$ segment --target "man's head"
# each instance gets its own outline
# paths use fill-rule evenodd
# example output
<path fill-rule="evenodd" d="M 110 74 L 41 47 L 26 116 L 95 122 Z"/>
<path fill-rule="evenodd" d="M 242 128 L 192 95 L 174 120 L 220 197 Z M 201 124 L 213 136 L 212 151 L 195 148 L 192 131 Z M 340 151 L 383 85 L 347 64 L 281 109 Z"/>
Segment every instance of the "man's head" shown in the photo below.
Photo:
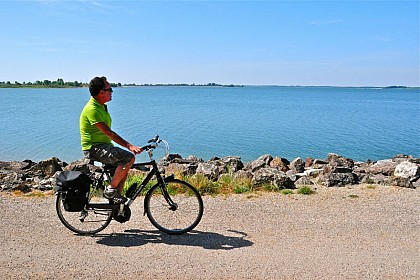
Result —
<path fill-rule="evenodd" d="M 90 82 L 89 86 L 89 90 L 92 96 L 98 101 L 103 104 L 111 100 L 112 98 L 112 93 L 113 91 L 111 87 L 106 78 L 107 77 L 94 77 Z"/>
<path fill-rule="evenodd" d="M 91 94 L 91 96 L 95 96 L 101 93 L 100 92 L 100 91 L 106 88 L 107 78 L 105 77 L 94 77 L 90 82 L 89 86 L 89 90 Z"/>

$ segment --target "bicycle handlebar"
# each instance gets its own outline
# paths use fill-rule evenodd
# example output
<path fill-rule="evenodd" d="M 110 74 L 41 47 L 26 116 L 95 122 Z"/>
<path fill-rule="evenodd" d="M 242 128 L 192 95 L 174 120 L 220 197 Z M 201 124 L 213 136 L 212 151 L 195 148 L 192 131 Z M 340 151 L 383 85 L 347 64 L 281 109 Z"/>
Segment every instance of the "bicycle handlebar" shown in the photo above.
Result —
<path fill-rule="evenodd" d="M 155 137 L 147 141 L 149 142 L 146 143 L 154 143 L 152 144 L 146 145 L 142 147 L 141 148 L 146 151 L 157 148 L 159 142 L 160 143 L 162 140 L 159 139 L 159 135 L 156 135 Z"/>
<path fill-rule="evenodd" d="M 148 139 L 148 143 L 156 143 L 160 142 L 159 137 L 159 135 L 156 135 L 155 137 L 149 140 Z"/>

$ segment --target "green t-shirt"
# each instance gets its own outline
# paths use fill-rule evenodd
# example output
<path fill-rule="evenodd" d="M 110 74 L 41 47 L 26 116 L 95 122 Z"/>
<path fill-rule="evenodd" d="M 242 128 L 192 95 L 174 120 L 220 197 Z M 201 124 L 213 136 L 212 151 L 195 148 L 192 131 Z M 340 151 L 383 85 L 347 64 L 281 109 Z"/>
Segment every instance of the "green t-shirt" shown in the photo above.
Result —
<path fill-rule="evenodd" d="M 101 122 L 103 122 L 111 128 L 111 124 L 112 120 L 110 115 L 107 111 L 106 104 L 104 107 L 92 97 L 90 99 L 83 109 L 80 116 L 80 127 L 81 145 L 83 151 L 88 150 L 94 145 L 99 144 L 110 144 L 112 143 L 111 139 L 107 136 L 94 125 Z"/>

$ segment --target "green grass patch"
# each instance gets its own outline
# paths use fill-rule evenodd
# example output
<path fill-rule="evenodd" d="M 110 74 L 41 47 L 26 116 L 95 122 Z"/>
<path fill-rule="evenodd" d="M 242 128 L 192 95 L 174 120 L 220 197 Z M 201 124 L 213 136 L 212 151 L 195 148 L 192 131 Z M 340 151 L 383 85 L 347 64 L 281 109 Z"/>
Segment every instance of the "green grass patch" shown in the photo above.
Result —
<path fill-rule="evenodd" d="M 289 195 L 294 193 L 292 189 L 283 189 L 282 191 L 281 189 L 281 193 L 285 195 Z"/>
<path fill-rule="evenodd" d="M 298 194 L 307 195 L 311 195 L 316 193 L 311 187 L 307 186 L 303 186 L 299 188 L 297 192 Z"/>
<path fill-rule="evenodd" d="M 127 190 L 132 184 L 137 183 L 140 185 L 144 179 L 145 175 L 143 173 L 137 172 L 135 173 L 131 173 L 129 174 L 125 183 L 124 186 L 122 193 L 125 195 L 125 194 Z M 141 193 L 141 195 L 145 195 L 150 188 L 152 186 L 156 184 L 156 180 L 153 180 L 152 178 L 152 180 L 148 182 L 148 183 Z"/>

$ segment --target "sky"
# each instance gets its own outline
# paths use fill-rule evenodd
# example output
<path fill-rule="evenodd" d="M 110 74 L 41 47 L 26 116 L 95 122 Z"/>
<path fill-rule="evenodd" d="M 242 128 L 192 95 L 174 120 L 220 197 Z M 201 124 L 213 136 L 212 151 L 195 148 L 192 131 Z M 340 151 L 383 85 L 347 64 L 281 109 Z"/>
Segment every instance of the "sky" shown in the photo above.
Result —
<path fill-rule="evenodd" d="M 110 82 L 145 84 L 168 83 L 204 84 L 209 83 L 253 85 L 352 86 L 420 86 L 419 1 L 204 1 L 0 1 L 0 81 L 33 82 L 37 80 L 56 80 L 88 82 L 93 76 L 107 76 Z"/>

